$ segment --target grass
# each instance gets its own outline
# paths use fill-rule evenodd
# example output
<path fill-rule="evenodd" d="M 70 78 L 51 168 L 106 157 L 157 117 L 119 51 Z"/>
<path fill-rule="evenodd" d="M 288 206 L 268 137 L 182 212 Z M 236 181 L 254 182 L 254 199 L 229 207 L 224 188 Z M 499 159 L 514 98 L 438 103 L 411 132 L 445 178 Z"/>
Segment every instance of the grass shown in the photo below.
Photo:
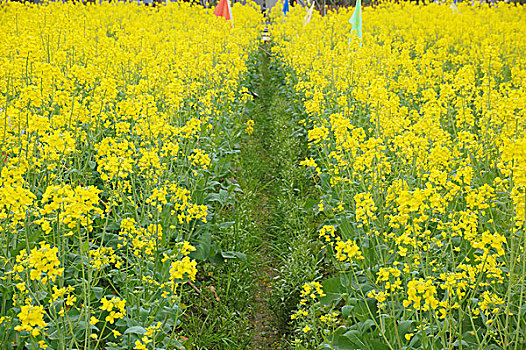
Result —
<path fill-rule="evenodd" d="M 306 212 L 307 203 L 312 201 L 313 184 L 298 164 L 304 158 L 307 147 L 305 134 L 297 125 L 302 116 L 292 92 L 292 87 L 285 82 L 286 67 L 267 53 L 268 46 L 262 45 L 257 56 L 252 59 L 252 68 L 246 80 L 249 89 L 256 97 L 246 104 L 242 122 L 251 119 L 255 121 L 254 133 L 245 137 L 239 147 L 240 151 L 231 170 L 232 179 L 238 184 L 242 192 L 238 195 L 233 206 L 224 212 L 218 220 L 222 222 L 234 222 L 232 226 L 220 233 L 221 246 L 230 251 L 243 252 L 247 258 L 244 262 L 235 260 L 219 265 L 208 263 L 203 266 L 203 271 L 197 275 L 208 277 L 200 282 L 201 294 L 194 292 L 187 302 L 186 319 L 183 323 L 184 333 L 189 334 L 196 349 L 255 349 L 288 348 L 288 325 L 290 314 L 297 304 L 301 287 L 306 282 L 318 279 L 321 275 L 319 261 L 319 246 L 312 237 L 317 226 L 313 210 Z M 209 287 L 214 287 L 220 302 L 215 299 Z"/>

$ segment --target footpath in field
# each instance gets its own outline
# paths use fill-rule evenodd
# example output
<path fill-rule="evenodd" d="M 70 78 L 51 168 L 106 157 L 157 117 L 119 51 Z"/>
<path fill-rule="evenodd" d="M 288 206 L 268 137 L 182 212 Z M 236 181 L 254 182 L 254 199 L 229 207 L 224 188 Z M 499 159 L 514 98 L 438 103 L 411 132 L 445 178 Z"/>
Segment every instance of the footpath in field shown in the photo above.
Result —
<path fill-rule="evenodd" d="M 296 306 L 300 289 L 303 283 L 317 276 L 314 246 L 311 236 L 314 231 L 313 223 L 314 217 L 304 212 L 304 203 L 309 200 L 309 194 L 313 187 L 299 166 L 299 161 L 304 158 L 306 147 L 306 139 L 299 128 L 297 120 L 299 115 L 291 87 L 285 83 L 285 71 L 278 60 L 271 58 L 266 46 L 262 46 L 258 60 L 256 86 L 252 87 L 256 93 L 253 109 L 247 109 L 247 117 L 253 119 L 255 131 L 251 138 L 241 147 L 239 180 L 242 187 L 250 194 L 245 197 L 252 210 L 253 234 L 259 238 L 259 244 L 254 247 L 253 293 L 252 336 L 251 347 L 255 349 L 278 349 L 287 347 L 287 325 L 291 310 Z"/>
<path fill-rule="evenodd" d="M 203 273 L 210 278 L 203 282 L 203 294 L 208 294 L 207 301 L 200 295 L 190 302 L 192 306 L 187 312 L 187 319 L 183 324 L 196 349 L 288 349 L 290 314 L 296 307 L 302 285 L 319 277 L 317 246 L 312 238 L 315 231 L 314 212 L 305 212 L 305 203 L 310 201 L 314 187 L 299 164 L 307 151 L 306 138 L 297 120 L 302 118 L 291 86 L 285 83 L 285 69 L 279 60 L 270 57 L 267 46 L 263 45 L 253 63 L 251 74 L 247 79 L 248 87 L 255 98 L 246 105 L 243 121 L 254 120 L 254 132 L 250 135 L 246 134 L 239 146 L 239 153 L 231 175 L 241 191 L 236 194 L 235 204 L 222 214 L 222 221 L 232 223 L 232 227 L 220 237 L 222 247 L 245 254 L 246 261 L 232 260 L 221 266 L 209 265 Z M 219 301 L 214 303 L 214 296 L 209 292 L 211 285 L 217 292 Z"/>

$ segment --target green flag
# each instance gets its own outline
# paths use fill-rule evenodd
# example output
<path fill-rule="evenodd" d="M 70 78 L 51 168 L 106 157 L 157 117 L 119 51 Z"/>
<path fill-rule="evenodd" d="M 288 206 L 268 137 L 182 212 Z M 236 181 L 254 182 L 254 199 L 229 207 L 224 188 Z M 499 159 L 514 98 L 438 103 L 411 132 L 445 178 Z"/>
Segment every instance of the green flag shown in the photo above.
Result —
<path fill-rule="evenodd" d="M 362 25 L 361 4 L 361 0 L 357 0 L 355 9 L 349 21 L 349 22 L 352 26 L 351 31 L 351 37 L 349 41 L 349 44 L 352 40 L 352 32 L 355 31 L 357 35 L 360 40 L 360 47 L 362 44 Z"/>

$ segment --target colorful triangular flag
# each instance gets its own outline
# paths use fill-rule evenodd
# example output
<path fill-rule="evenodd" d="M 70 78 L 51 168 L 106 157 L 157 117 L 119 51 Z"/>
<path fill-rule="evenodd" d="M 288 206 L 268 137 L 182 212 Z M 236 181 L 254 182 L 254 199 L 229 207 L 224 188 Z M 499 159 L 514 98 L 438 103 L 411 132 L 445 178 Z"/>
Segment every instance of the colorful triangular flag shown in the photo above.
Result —
<path fill-rule="evenodd" d="M 456 4 L 456 0 L 454 0 L 454 2 L 450 5 L 450 9 L 451 9 L 453 13 L 460 13 L 458 8 Z"/>
<path fill-rule="evenodd" d="M 230 5 L 229 0 L 220 0 L 220 1 L 217 5 L 213 13 L 217 16 L 219 17 L 223 17 L 227 20 L 232 20 L 233 23 L 231 8 Z"/>
<path fill-rule="evenodd" d="M 311 5 L 307 12 L 307 13 L 304 19 L 304 25 L 309 24 L 312 17 L 313 11 L 315 5 L 315 1 L 313 0 Z"/>
<path fill-rule="evenodd" d="M 349 44 L 352 40 L 352 32 L 355 31 L 357 35 L 360 40 L 360 46 L 362 46 L 362 17 L 361 4 L 361 0 L 357 0 L 355 9 L 349 21 L 349 22 L 352 26 L 351 31 L 351 37 L 349 41 Z"/>
<path fill-rule="evenodd" d="M 282 11 L 286 16 L 289 11 L 289 0 L 284 0 L 283 9 Z"/>

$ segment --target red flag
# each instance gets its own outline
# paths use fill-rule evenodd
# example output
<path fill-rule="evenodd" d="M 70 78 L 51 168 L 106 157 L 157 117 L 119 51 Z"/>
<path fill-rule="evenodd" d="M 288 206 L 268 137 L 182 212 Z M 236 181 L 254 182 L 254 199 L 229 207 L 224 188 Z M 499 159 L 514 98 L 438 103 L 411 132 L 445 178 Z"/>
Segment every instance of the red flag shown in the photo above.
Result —
<path fill-rule="evenodd" d="M 232 20 L 232 16 L 230 6 L 230 4 L 228 0 L 220 0 L 220 1 L 217 5 L 214 11 L 214 14 L 219 17 L 223 17 L 227 20 Z"/>

